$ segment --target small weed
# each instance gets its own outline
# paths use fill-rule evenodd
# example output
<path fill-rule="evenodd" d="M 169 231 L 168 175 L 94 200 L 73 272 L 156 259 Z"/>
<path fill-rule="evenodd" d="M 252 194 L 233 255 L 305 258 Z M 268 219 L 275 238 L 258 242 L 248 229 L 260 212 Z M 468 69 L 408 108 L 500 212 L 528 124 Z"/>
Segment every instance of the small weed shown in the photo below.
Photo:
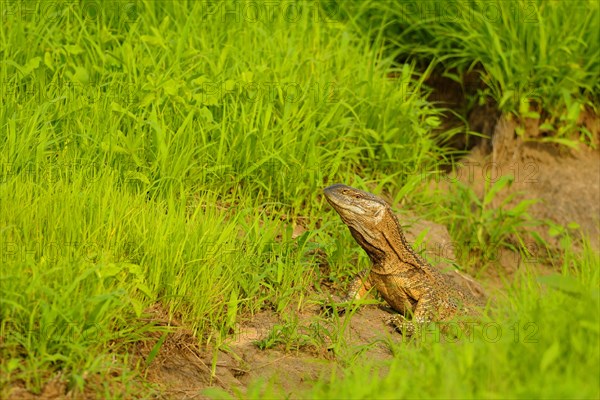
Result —
<path fill-rule="evenodd" d="M 269 333 L 266 338 L 256 342 L 257 347 L 262 350 L 274 348 L 282 348 L 286 351 L 293 351 L 297 352 L 301 350 L 310 350 L 318 353 L 327 348 L 326 337 L 327 332 L 318 322 L 312 322 L 307 326 L 301 325 L 298 319 L 294 318 L 292 321 L 282 324 L 276 324 Z"/>
<path fill-rule="evenodd" d="M 513 176 L 504 176 L 493 182 L 486 178 L 483 198 L 481 199 L 476 195 L 473 189 L 460 182 L 456 183 L 457 195 L 451 198 L 448 207 L 453 214 L 450 230 L 451 235 L 457 242 L 466 244 L 466 248 L 459 253 L 463 256 L 461 261 L 464 265 L 475 266 L 485 265 L 492 261 L 496 261 L 500 249 L 505 248 L 517 252 L 528 250 L 525 246 L 526 228 L 541 225 L 541 221 L 534 220 L 528 213 L 528 209 L 537 200 L 523 200 L 515 204 L 518 193 L 512 193 L 505 196 L 500 202 L 497 197 L 502 191 L 510 186 L 513 180 Z M 542 240 L 536 235 L 536 240 Z"/>

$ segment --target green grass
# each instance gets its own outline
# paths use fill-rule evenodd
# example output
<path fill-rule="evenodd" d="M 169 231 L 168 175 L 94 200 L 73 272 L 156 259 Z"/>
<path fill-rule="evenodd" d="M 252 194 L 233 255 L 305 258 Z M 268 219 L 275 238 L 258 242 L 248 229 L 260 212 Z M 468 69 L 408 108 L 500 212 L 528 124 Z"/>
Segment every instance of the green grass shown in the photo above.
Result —
<path fill-rule="evenodd" d="M 60 160 L 74 158 L 113 168 L 130 179 L 129 185 L 153 193 L 207 189 L 222 193 L 234 191 L 242 199 L 251 194 L 297 208 L 301 205 L 311 207 L 322 181 L 333 181 L 368 163 L 373 170 L 398 171 L 407 166 L 431 162 L 436 156 L 435 147 L 428 135 L 436 114 L 418 95 L 418 82 L 412 81 L 413 70 L 407 65 L 400 70 L 401 78 L 393 81 L 385 76 L 393 67 L 391 58 L 382 58 L 380 49 L 346 30 L 338 23 L 316 22 L 306 11 L 290 30 L 284 17 L 266 24 L 243 20 L 229 31 L 216 23 L 221 17 L 220 11 L 208 15 L 205 4 L 140 3 L 140 14 L 135 21 L 106 19 L 107 26 L 79 20 L 77 10 L 65 11 L 72 19 L 49 21 L 35 30 L 19 19 L 6 31 L 4 47 L 9 48 L 2 77 L 15 96 L 2 112 L 10 130 L 4 160 L 18 170 L 29 162 L 39 164 L 60 153 Z M 404 178 L 390 173 L 390 184 L 398 185 Z M 36 90 L 42 91 L 42 102 L 28 94 Z M 33 118 L 23 105 L 36 106 Z M 190 14 L 181 24 L 173 22 Z M 312 193 L 312 198 L 302 198 L 303 193 Z M 93 93 L 89 102 L 80 100 Z M 200 26 L 194 20 L 206 20 Z M 31 38 L 31 46 L 22 45 Z"/>
<path fill-rule="evenodd" d="M 66 3 L 57 6 L 63 17 L 46 18 L 42 5 L 35 15 L 41 22 L 16 15 L 2 29 L 4 99 L 0 114 L 3 179 L 1 190 L 3 262 L 2 279 L 3 375 L 10 380 L 20 379 L 36 392 L 52 371 L 63 370 L 70 381 L 83 385 L 80 371 L 102 372 L 108 343 L 135 341 L 149 328 L 134 326 L 145 308 L 157 301 L 188 324 L 203 342 L 221 342 L 240 314 L 251 314 L 265 307 L 280 312 L 300 298 L 314 275 L 312 232 L 292 242 L 291 224 L 299 220 L 312 226 L 321 208 L 320 189 L 328 182 L 357 180 L 353 173 L 363 164 L 370 179 L 396 188 L 406 179 L 399 173 L 404 165 L 432 165 L 441 153 L 429 135 L 436 113 L 420 96 L 410 67 L 403 67 L 401 80 L 387 79 L 392 60 L 340 24 L 316 21 L 305 12 L 291 30 L 285 18 L 265 24 L 244 20 L 230 29 L 221 28 L 219 11 L 211 15 L 203 3 L 140 2 L 135 19 L 108 5 L 93 19 L 84 8 Z M 64 326 L 75 331 L 73 337 L 61 335 Z"/>
<path fill-rule="evenodd" d="M 282 317 L 283 344 L 276 335 L 264 347 L 281 344 L 286 348 L 330 346 L 346 365 L 354 353 L 341 338 L 349 320 L 340 318 L 322 341 L 320 324 L 311 326 L 306 335 L 297 332 L 297 320 L 289 313 L 327 296 L 317 285 L 321 277 L 343 285 L 355 269 L 368 265 L 365 258 L 320 195 L 323 186 L 339 182 L 393 195 L 395 202 L 434 210 L 430 216 L 441 221 L 448 210 L 458 213 L 471 205 L 462 197 L 447 199 L 424 190 L 420 171 L 434 171 L 448 158 L 434 135 L 441 111 L 426 101 L 421 77 L 413 64 L 395 64 L 394 49 L 377 36 L 378 26 L 365 36 L 342 18 L 341 9 L 325 12 L 315 3 L 298 2 L 301 11 L 296 18 L 285 17 L 283 4 L 272 19 L 224 13 L 219 3 L 148 1 L 136 3 L 62 3 L 33 3 L 5 15 L 0 31 L 1 66 L 0 145 L 0 394 L 19 383 L 38 394 L 47 382 L 60 375 L 74 391 L 90 390 L 100 397 L 127 397 L 146 389 L 143 376 L 145 360 L 131 360 L 128 345 L 162 329 L 144 321 L 144 310 L 157 303 L 191 329 L 201 343 L 222 347 L 237 323 L 264 309 L 273 310 Z M 445 345 L 433 343 L 410 347 L 415 356 L 390 366 L 389 380 L 396 383 L 407 366 L 435 379 Z M 559 355 L 575 346 L 590 348 L 594 338 L 585 328 L 575 336 L 577 345 L 565 336 L 576 314 L 554 313 L 560 302 L 571 299 L 555 292 L 539 313 L 560 328 Z M 519 220 L 507 228 L 498 224 L 498 216 L 482 206 L 479 213 L 464 212 L 466 224 L 456 227 L 456 236 L 467 235 L 465 227 L 477 220 L 487 233 L 481 240 L 515 233 Z M 532 366 L 527 354 L 506 344 L 498 348 L 500 361 L 476 360 L 491 372 L 502 375 L 523 359 Z M 592 269 L 599 261 L 588 253 L 586 261 L 569 254 L 573 266 L 591 275 L 572 274 L 585 287 L 598 280 Z M 528 319 L 539 289 L 534 285 L 515 288 L 514 299 L 527 298 L 525 306 L 511 306 Z M 483 343 L 453 349 L 456 362 L 490 351 Z M 448 397 L 456 393 L 486 395 L 474 386 L 462 388 L 439 386 L 430 396 Z M 344 396 L 323 381 L 311 395 L 327 397 Z M 359 364 L 343 373 L 357 376 L 378 365 Z M 566 372 L 597 370 L 597 358 L 591 360 Z M 330 265 L 329 276 L 322 277 L 318 268 L 324 253 Z M 565 385 L 580 385 L 585 374 L 564 379 Z M 307 228 L 298 238 L 292 234 L 295 223 Z M 511 386 L 493 388 L 498 396 Z M 542 378 L 538 367 L 529 376 Z"/>
<path fill-rule="evenodd" d="M 450 197 L 447 203 L 448 215 L 446 222 L 449 228 L 449 233 L 456 242 L 461 244 L 461 251 L 458 256 L 458 260 L 463 267 L 473 267 L 480 271 L 496 261 L 502 248 L 510 249 L 517 253 L 522 252 L 530 259 L 535 256 L 542 257 L 541 248 L 545 245 L 545 241 L 534 231 L 525 229 L 544 225 L 543 221 L 537 220 L 529 215 L 528 208 L 538 200 L 532 199 L 516 201 L 524 193 L 514 193 L 504 197 L 501 201 L 495 200 L 496 196 L 513 183 L 514 175 L 505 175 L 495 181 L 486 176 L 484 183 L 484 194 L 482 199 L 478 198 L 473 189 L 458 181 L 454 185 L 456 189 L 456 195 Z M 537 254 L 526 254 L 533 252 Z"/>
<path fill-rule="evenodd" d="M 479 2 L 459 1 L 454 2 L 428 1 L 419 3 L 399 0 L 382 2 L 376 1 L 338 2 L 348 20 L 364 31 L 372 26 L 382 26 L 382 30 L 376 33 L 378 38 L 383 37 L 400 59 L 416 60 L 425 65 L 435 63 L 442 74 L 458 81 L 465 87 L 467 94 L 477 90 L 475 101 L 485 102 L 490 97 L 501 111 L 514 113 L 523 118 L 541 119 L 542 129 L 549 134 L 546 141 L 553 140 L 563 144 L 573 144 L 566 140 L 574 130 L 580 133 L 583 142 L 592 143 L 589 131 L 577 121 L 585 106 L 597 109 L 598 93 L 600 93 L 600 40 L 597 33 L 600 29 L 600 9 L 596 1 L 504 1 L 488 0 Z M 466 80 L 462 74 L 472 69 L 478 72 L 485 88 L 480 90 L 479 83 Z"/>

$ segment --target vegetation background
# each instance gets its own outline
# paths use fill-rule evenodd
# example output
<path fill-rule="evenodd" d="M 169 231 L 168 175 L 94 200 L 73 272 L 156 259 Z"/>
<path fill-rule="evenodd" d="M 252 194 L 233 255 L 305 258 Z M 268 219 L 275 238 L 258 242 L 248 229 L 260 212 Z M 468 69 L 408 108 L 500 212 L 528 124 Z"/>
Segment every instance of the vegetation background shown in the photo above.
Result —
<path fill-rule="evenodd" d="M 529 201 L 493 203 L 514 178 L 488 179 L 483 196 L 457 181 L 445 192 L 430 183 L 454 168 L 468 149 L 452 147 L 456 137 L 475 139 L 483 134 L 471 130 L 464 115 L 431 100 L 428 79 L 437 74 L 468 87 L 465 76 L 477 76 L 476 90 L 467 90 L 466 107 L 487 104 L 517 123 L 521 140 L 555 145 L 565 149 L 597 149 L 594 134 L 580 119 L 585 112 L 598 118 L 600 84 L 599 7 L 596 1 L 483 1 L 477 2 L 323 1 L 129 1 L 99 2 L 83 0 L 75 2 L 2 2 L 0 140 L 0 394 L 16 397 L 15 387 L 42 398 L 49 382 L 64 382 L 64 395 L 94 398 L 148 398 L 160 396 L 164 388 L 145 375 L 171 329 L 147 318 L 149 308 L 158 306 L 192 332 L 194 339 L 214 354 L 211 373 L 239 324 L 268 309 L 282 320 L 281 329 L 258 345 L 300 350 L 309 344 L 328 353 L 338 367 L 292 397 L 317 398 L 599 398 L 599 249 L 576 224 L 564 226 L 529 215 Z M 486 270 L 504 278 L 489 321 L 503 333 L 495 340 L 485 328 L 458 342 L 389 339 L 386 343 L 393 358 L 374 361 L 342 339 L 350 319 L 340 318 L 328 337 L 297 335 L 298 316 L 337 293 L 368 261 L 321 196 L 324 186 L 340 182 L 386 196 L 392 204 L 447 226 L 463 257 L 458 264 L 486 282 Z M 285 396 L 274 380 L 264 379 L 242 388 L 211 389 L 205 396 L 258 398 Z M 531 238 L 540 250 L 535 263 L 523 263 L 508 276 L 493 260 L 506 248 L 526 260 L 533 256 L 525 244 Z M 159 336 L 144 360 L 132 357 L 131 345 Z M 545 135 L 531 137 L 525 121 L 537 120 Z M 449 127 L 444 122 L 453 113 L 464 123 Z M 541 230 L 558 240 L 551 244 Z"/>

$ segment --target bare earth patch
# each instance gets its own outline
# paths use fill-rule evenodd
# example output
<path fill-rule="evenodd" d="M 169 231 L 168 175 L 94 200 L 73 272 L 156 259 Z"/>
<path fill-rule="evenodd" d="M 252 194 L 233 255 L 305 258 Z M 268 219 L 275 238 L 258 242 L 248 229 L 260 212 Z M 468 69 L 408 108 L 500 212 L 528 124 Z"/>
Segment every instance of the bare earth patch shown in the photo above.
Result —
<path fill-rule="evenodd" d="M 291 351 L 276 348 L 264 350 L 259 349 L 256 342 L 267 337 L 273 327 L 280 322 L 272 312 L 264 311 L 254 316 L 252 320 L 240 325 L 238 331 L 223 349 L 216 352 L 217 362 L 213 365 L 214 347 L 201 348 L 189 330 L 172 321 L 169 326 L 175 326 L 176 330 L 168 335 L 155 359 L 148 365 L 146 378 L 148 382 L 156 384 L 158 398 L 181 399 L 200 399 L 209 397 L 202 391 L 211 387 L 219 387 L 231 393 L 245 394 L 248 384 L 259 378 L 273 383 L 282 396 L 297 398 L 302 391 L 310 388 L 313 382 L 329 375 L 332 369 L 337 368 L 337 363 L 331 356 L 320 354 L 309 348 Z M 383 323 L 383 317 L 388 313 L 376 307 L 364 307 L 353 315 L 351 326 L 346 335 L 348 342 L 357 345 L 375 342 L 383 338 L 391 330 Z M 139 361 L 146 360 L 155 343 L 159 340 L 160 334 L 154 334 L 151 340 L 135 344 L 131 351 Z M 391 357 L 391 353 L 382 345 L 369 347 L 369 358 L 385 359 Z M 147 311 L 159 323 L 165 315 L 159 306 Z M 315 310 L 302 316 L 300 326 L 306 326 L 319 311 Z"/>
<path fill-rule="evenodd" d="M 536 141 L 525 141 L 516 134 L 516 123 L 508 117 L 501 117 L 492 136 L 493 150 L 487 154 L 476 147 L 463 162 L 464 166 L 459 173 L 459 179 L 475 189 L 478 195 L 482 196 L 487 173 L 495 180 L 502 175 L 511 174 L 516 178 L 510 189 L 496 199 L 499 203 L 509 193 L 519 193 L 519 200 L 528 199 L 540 199 L 537 203 L 531 206 L 530 213 L 535 218 L 549 220 L 563 226 L 573 222 L 579 225 L 596 249 L 600 249 L 600 150 L 594 150 L 580 144 L 577 150 L 555 144 Z M 593 136 L 596 147 L 600 142 L 600 118 L 587 116 L 585 122 L 586 126 Z M 541 236 L 552 244 L 555 239 L 547 235 L 547 230 L 539 230 Z M 533 122 L 527 129 L 528 133 L 534 130 L 533 137 L 538 127 Z"/>

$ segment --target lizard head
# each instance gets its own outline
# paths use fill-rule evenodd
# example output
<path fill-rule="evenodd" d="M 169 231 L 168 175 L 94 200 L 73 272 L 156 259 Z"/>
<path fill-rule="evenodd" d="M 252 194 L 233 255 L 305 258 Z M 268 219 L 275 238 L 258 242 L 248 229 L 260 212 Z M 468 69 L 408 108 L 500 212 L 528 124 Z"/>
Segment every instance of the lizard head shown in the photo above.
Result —
<path fill-rule="evenodd" d="M 389 210 L 391 212 L 389 205 L 382 199 L 370 193 L 341 184 L 338 184 L 327 187 L 324 191 L 325 196 L 328 201 L 340 216 L 343 221 L 349 228 L 352 234 L 363 248 L 369 244 L 380 242 L 382 238 L 382 228 L 379 226 Z"/>
<path fill-rule="evenodd" d="M 423 270 L 428 264 L 418 256 L 406 241 L 400 223 L 389 205 L 382 199 L 370 193 L 340 184 L 327 187 L 324 191 L 325 197 L 348 227 L 352 235 L 357 242 L 366 252 L 373 263 L 372 270 L 380 274 L 392 274 L 407 267 L 416 270 Z M 404 267 L 398 266 L 403 263 Z"/>

